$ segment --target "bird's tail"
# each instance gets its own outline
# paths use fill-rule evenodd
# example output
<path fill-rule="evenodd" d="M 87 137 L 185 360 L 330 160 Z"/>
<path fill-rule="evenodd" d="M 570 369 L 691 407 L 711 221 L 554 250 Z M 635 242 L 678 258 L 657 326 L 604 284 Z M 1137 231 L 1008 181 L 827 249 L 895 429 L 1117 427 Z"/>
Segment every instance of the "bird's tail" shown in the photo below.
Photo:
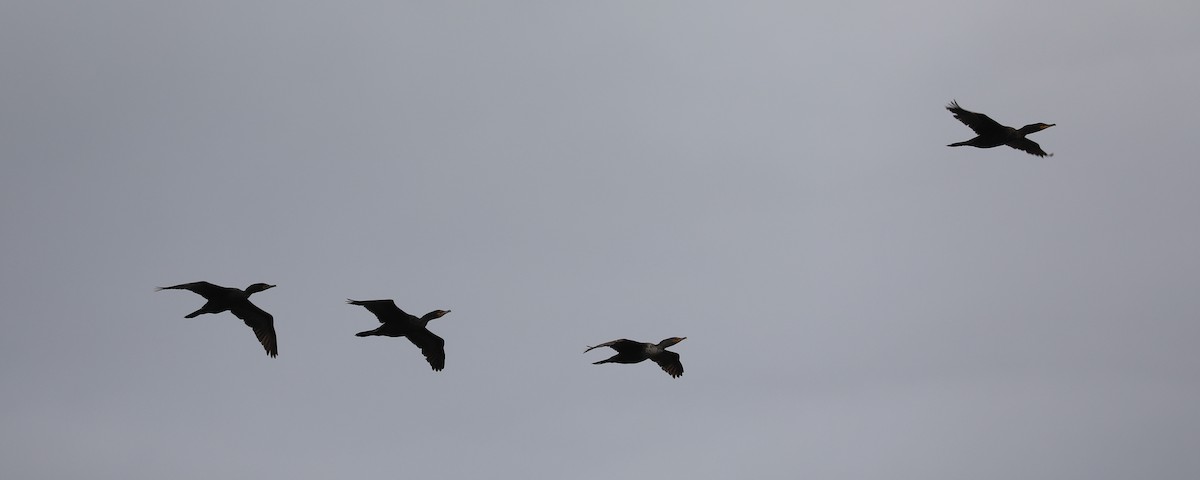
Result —
<path fill-rule="evenodd" d="M 604 359 L 606 360 L 602 360 L 595 362 L 593 362 L 593 365 L 597 365 L 601 364 L 610 363 L 610 359 Z"/>
<path fill-rule="evenodd" d="M 375 335 L 375 330 L 371 330 L 369 331 L 365 331 L 357 333 L 356 332 L 356 336 L 361 337 L 365 337 Z"/>
<path fill-rule="evenodd" d="M 969 146 L 970 145 L 966 142 L 958 142 L 947 145 L 949 147 L 965 146 Z"/>

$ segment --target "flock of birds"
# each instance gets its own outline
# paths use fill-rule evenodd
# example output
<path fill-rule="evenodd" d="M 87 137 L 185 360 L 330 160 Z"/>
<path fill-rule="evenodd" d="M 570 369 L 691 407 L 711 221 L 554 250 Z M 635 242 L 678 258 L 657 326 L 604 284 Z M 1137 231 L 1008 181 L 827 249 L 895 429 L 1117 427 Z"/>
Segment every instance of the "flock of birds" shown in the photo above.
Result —
<path fill-rule="evenodd" d="M 165 287 L 160 287 L 155 290 L 175 289 L 192 291 L 208 300 L 201 308 L 185 316 L 190 319 L 203 314 L 213 314 L 229 311 L 251 328 L 269 356 L 277 357 L 278 349 L 272 316 L 252 303 L 249 298 L 252 294 L 276 287 L 266 283 L 254 283 L 244 290 L 201 281 Z M 392 299 L 363 301 L 347 300 L 348 304 L 362 306 L 372 313 L 381 324 L 378 328 L 357 333 L 359 337 L 378 336 L 405 337 L 420 350 L 434 371 L 442 371 L 445 366 L 444 340 L 428 329 L 429 322 L 448 314 L 451 310 L 435 310 L 419 317 L 407 313 L 398 307 Z M 977 136 L 967 141 L 952 143 L 947 146 L 971 146 L 979 148 L 989 148 L 1005 145 L 1040 157 L 1053 156 L 1025 136 L 1055 125 L 1036 122 L 1017 129 L 1000 124 L 986 115 L 966 110 L 953 101 L 946 107 L 954 117 L 973 130 Z M 684 340 L 687 337 L 670 337 L 655 344 L 623 339 L 618 339 L 587 348 L 584 353 L 600 347 L 610 347 L 618 354 L 593 364 L 616 363 L 632 364 L 652 360 L 673 378 L 680 377 L 684 371 L 679 355 L 666 349 Z"/>
<path fill-rule="evenodd" d="M 277 357 L 278 349 L 272 315 L 253 304 L 249 299 L 252 294 L 276 287 L 266 283 L 255 283 L 244 289 L 220 286 L 204 281 L 157 288 L 156 290 L 189 290 L 205 298 L 206 302 L 201 308 L 185 316 L 190 319 L 203 314 L 213 314 L 230 311 L 252 329 L 269 357 Z M 348 299 L 347 304 L 362 306 L 375 315 L 381 324 L 378 328 L 357 333 L 359 337 L 378 336 L 405 337 L 420 350 L 434 371 L 442 371 L 445 366 L 444 339 L 428 330 L 428 322 L 448 314 L 451 310 L 434 310 L 418 318 L 403 311 L 390 299 L 361 301 Z M 648 359 L 653 361 L 674 378 L 683 375 L 683 368 L 678 354 L 664 349 L 681 341 L 687 337 L 672 337 L 655 344 L 638 342 L 626 339 L 620 339 L 589 347 L 585 352 L 602 347 L 610 347 L 618 352 L 615 356 L 594 363 L 638 363 Z"/>

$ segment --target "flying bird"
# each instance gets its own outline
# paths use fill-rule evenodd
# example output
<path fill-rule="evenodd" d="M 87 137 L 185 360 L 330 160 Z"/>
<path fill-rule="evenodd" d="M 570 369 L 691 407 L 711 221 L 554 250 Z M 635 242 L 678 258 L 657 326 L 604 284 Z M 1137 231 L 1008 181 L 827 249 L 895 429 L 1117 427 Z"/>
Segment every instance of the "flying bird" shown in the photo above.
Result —
<path fill-rule="evenodd" d="M 687 337 L 673 337 L 662 340 L 657 344 L 638 342 L 626 339 L 615 340 L 587 348 L 584 353 L 600 347 L 610 347 L 619 353 L 607 359 L 595 362 L 592 364 L 617 363 L 638 363 L 648 359 L 654 361 L 667 373 L 673 377 L 679 377 L 683 374 L 684 370 L 677 353 L 665 349 L 682 341 Z"/>
<path fill-rule="evenodd" d="M 405 337 L 420 349 L 434 371 L 442 371 L 445 365 L 444 340 L 431 332 L 427 328 L 429 321 L 439 318 L 449 313 L 449 310 L 434 310 L 419 318 L 405 312 L 396 306 L 395 302 L 389 299 L 381 300 L 358 301 L 347 299 L 348 304 L 363 306 L 376 316 L 382 325 L 375 329 L 356 333 L 358 337 L 376 336 Z"/>
<path fill-rule="evenodd" d="M 273 316 L 250 302 L 249 295 L 276 287 L 265 283 L 255 283 L 243 290 L 236 288 L 220 286 L 203 281 L 165 287 L 157 287 L 156 291 L 171 289 L 189 290 L 204 297 L 207 301 L 201 308 L 185 316 L 185 318 L 193 318 L 202 314 L 217 313 L 229 311 L 239 318 L 254 331 L 255 335 L 270 357 L 276 357 L 278 353 L 276 335 L 273 325 Z"/>
<path fill-rule="evenodd" d="M 1056 125 L 1054 124 L 1037 123 L 1026 125 L 1018 129 L 1002 125 L 986 115 L 969 111 L 960 107 L 955 100 L 945 108 L 953 113 L 954 117 L 973 130 L 978 136 L 966 141 L 949 144 L 950 147 L 963 146 L 972 146 L 980 148 L 990 148 L 1002 145 L 1006 145 L 1040 157 L 1053 156 L 1053 153 L 1047 153 L 1035 142 L 1026 138 L 1028 135 Z"/>

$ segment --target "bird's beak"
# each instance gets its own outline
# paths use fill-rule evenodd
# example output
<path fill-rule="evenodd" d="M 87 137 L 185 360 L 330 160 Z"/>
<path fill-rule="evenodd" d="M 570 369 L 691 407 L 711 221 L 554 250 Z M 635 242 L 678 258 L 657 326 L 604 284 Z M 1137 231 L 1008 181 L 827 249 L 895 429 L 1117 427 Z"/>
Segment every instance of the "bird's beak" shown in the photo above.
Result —
<path fill-rule="evenodd" d="M 269 288 L 273 288 L 277 286 L 275 285 L 269 285 L 267 286 L 268 290 Z"/>

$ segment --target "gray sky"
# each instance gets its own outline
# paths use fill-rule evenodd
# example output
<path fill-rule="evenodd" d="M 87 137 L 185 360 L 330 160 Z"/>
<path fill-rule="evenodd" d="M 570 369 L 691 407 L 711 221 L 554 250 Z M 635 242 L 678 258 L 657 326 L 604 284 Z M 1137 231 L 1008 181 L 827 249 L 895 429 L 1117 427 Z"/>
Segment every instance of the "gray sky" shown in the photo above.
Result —
<path fill-rule="evenodd" d="M 190 479 L 456 478 L 935 479 L 1192 479 L 1200 477 L 1200 332 L 1197 113 L 1200 109 L 1200 6 L 1193 1 L 1123 2 L 883 2 L 325 2 L 16 2 L 0 4 L 0 297 L 7 331 L 0 339 L 0 472 L 5 478 Z M 182 319 L 204 302 L 191 292 L 153 292 L 153 287 L 199 280 L 240 287 L 260 281 L 279 285 L 253 300 L 275 316 L 281 356 L 268 359 L 248 329 L 229 313 Z M 393 298 L 410 313 L 453 309 L 430 328 L 447 340 L 447 370 L 434 374 L 407 340 L 352 336 L 378 323 L 345 299 Z M 1042 159 L 1011 149 L 945 148 L 973 135 L 942 107 L 952 99 L 1008 125 L 1057 123 L 1032 137 L 1055 157 Z M 688 372 L 674 381 L 652 364 L 590 366 L 611 353 L 583 348 L 621 336 L 652 342 L 671 336 L 690 337 L 675 347 Z"/>

